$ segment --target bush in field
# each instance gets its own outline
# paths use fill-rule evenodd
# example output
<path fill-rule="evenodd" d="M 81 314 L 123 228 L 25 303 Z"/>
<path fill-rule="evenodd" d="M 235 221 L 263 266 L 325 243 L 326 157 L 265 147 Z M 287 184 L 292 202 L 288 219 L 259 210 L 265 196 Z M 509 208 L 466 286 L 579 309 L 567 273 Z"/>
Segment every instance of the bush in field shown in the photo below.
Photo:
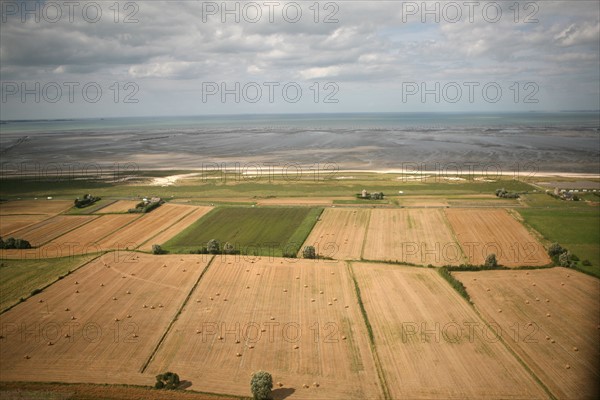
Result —
<path fill-rule="evenodd" d="M 207 248 L 208 253 L 213 254 L 219 254 L 220 252 L 220 245 L 219 241 L 215 239 L 212 239 L 208 241 L 207 245 L 206 249 Z"/>
<path fill-rule="evenodd" d="M 98 197 L 95 197 L 90 194 L 85 194 L 82 199 L 76 198 L 74 201 L 74 206 L 77 208 L 83 208 L 88 206 L 100 200 L 102 198 Z"/>
<path fill-rule="evenodd" d="M 156 255 L 165 254 L 165 250 L 163 250 L 161 246 L 157 244 L 153 244 L 155 245 L 152 245 L 152 254 Z"/>
<path fill-rule="evenodd" d="M 567 251 L 564 252 L 559 255 L 558 259 L 559 265 L 563 267 L 570 267 L 574 264 L 571 259 L 571 253 Z"/>
<path fill-rule="evenodd" d="M 303 250 L 303 258 L 311 259 L 315 259 L 317 257 L 316 255 L 316 251 L 314 246 L 305 246 Z"/>
<path fill-rule="evenodd" d="M 0 240 L 0 249 L 28 249 L 32 247 L 30 243 L 26 240 L 22 239 L 16 239 L 12 237 L 8 237 L 5 242 L 1 237 Z"/>
<path fill-rule="evenodd" d="M 254 400 L 269 400 L 273 386 L 273 382 L 271 374 L 267 372 L 263 371 L 258 371 L 252 375 L 251 382 L 251 389 L 253 396 Z"/>
<path fill-rule="evenodd" d="M 582 265 L 585 266 L 592 266 L 592 263 L 587 259 L 586 259 L 582 261 Z"/>
<path fill-rule="evenodd" d="M 170 372 L 165 372 L 167 373 L 156 375 L 156 382 L 154 387 L 157 389 L 162 389 L 173 390 L 177 388 L 180 384 L 180 380 L 178 374 Z"/>
<path fill-rule="evenodd" d="M 223 246 L 223 253 L 226 254 L 235 254 L 236 252 L 234 245 L 228 242 L 226 242 Z"/>
<path fill-rule="evenodd" d="M 551 257 L 553 257 L 561 254 L 566 251 L 565 250 L 560 244 L 555 242 L 550 245 L 548 249 L 548 255 Z"/>
<path fill-rule="evenodd" d="M 496 268 L 498 265 L 496 255 L 493 253 L 489 254 L 488 254 L 485 260 L 484 266 L 490 268 Z"/>

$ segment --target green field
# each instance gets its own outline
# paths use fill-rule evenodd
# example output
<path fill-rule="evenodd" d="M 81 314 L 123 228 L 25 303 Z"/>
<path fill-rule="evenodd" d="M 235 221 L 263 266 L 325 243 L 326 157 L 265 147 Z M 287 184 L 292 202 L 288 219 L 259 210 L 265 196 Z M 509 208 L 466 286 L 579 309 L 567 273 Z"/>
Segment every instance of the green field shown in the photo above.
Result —
<path fill-rule="evenodd" d="M 1 278 L 0 285 L 0 311 L 4 311 L 7 308 L 19 302 L 19 298 L 26 298 L 30 296 L 33 290 L 43 288 L 56 281 L 60 276 L 64 276 L 96 256 L 86 255 L 84 256 L 79 256 L 48 259 L 6 260 L 1 260 L 0 273 Z"/>
<path fill-rule="evenodd" d="M 600 208 L 581 203 L 560 201 L 547 196 L 559 205 L 542 208 L 523 208 L 518 211 L 529 225 L 539 232 L 550 242 L 557 242 L 579 257 L 581 261 L 588 260 L 592 263 L 591 267 L 582 266 L 580 261 L 578 267 L 600 278 Z"/>
<path fill-rule="evenodd" d="M 232 244 L 243 254 L 270 256 L 279 256 L 296 253 L 310 232 L 322 210 L 321 208 L 296 207 L 267 207 L 261 208 L 239 207 L 224 207 L 215 209 L 163 245 L 163 249 L 172 252 L 183 253 L 199 249 L 212 239 L 216 239 L 223 244 L 227 242 Z"/>

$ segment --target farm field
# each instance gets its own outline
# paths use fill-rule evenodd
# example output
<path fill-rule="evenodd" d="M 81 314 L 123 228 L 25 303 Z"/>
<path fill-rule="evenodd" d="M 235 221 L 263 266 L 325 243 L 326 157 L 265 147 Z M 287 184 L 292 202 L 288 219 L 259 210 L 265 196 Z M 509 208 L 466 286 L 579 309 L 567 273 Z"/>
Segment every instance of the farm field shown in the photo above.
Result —
<path fill-rule="evenodd" d="M 193 211 L 194 208 L 190 206 L 169 204 L 167 203 L 148 213 L 143 215 L 135 221 L 103 239 L 98 242 L 98 247 L 104 250 L 113 249 L 135 249 L 149 239 L 175 223 L 189 213 Z"/>
<path fill-rule="evenodd" d="M 346 265 L 342 262 L 293 260 L 275 258 L 255 260 L 238 256 L 217 257 L 211 264 L 146 371 L 153 374 L 166 370 L 175 370 L 192 382 L 192 389 L 204 391 L 248 395 L 249 375 L 260 369 L 269 371 L 274 377 L 274 399 L 376 399 L 382 397 L 365 327 Z"/>
<path fill-rule="evenodd" d="M 117 214 L 113 215 L 102 215 L 90 223 L 73 230 L 55 239 L 48 243 L 39 250 L 43 253 L 49 254 L 56 253 L 65 256 L 76 254 L 104 251 L 109 249 L 100 247 L 98 243 L 105 237 L 110 234 L 117 231 L 123 227 L 142 217 L 138 214 Z"/>
<path fill-rule="evenodd" d="M 15 231 L 37 223 L 49 218 L 49 216 L 40 214 L 38 215 L 0 215 L 0 236 L 5 237 L 9 234 Z"/>
<path fill-rule="evenodd" d="M 317 254 L 322 256 L 329 257 L 340 260 L 360 259 L 366 230 L 368 223 L 371 210 L 359 209 L 354 209 L 326 208 L 321 215 L 321 216 L 303 245 L 299 253 L 301 258 L 302 248 L 311 245 L 315 247 Z"/>
<path fill-rule="evenodd" d="M 137 200 L 119 200 L 112 203 L 94 212 L 98 214 L 117 213 L 127 213 L 129 209 L 133 208 L 141 202 Z"/>
<path fill-rule="evenodd" d="M 133 384 L 152 385 L 155 376 L 139 373 L 143 366 L 207 263 L 207 257 L 185 255 L 156 257 L 138 253 L 116 252 L 101 256 L 24 302 L 1 315 L 2 340 L 0 348 L 2 363 L 11 367 L 2 369 L 1 380 L 6 381 L 17 380 Z"/>
<path fill-rule="evenodd" d="M 238 207 L 223 207 L 214 210 L 184 230 L 165 244 L 164 248 L 172 252 L 186 252 L 199 249 L 212 239 L 216 239 L 222 243 L 229 242 L 244 254 L 253 254 L 269 256 L 281 256 L 286 252 L 295 254 L 314 225 L 322 209 L 305 207 L 266 207 L 262 208 Z"/>
<path fill-rule="evenodd" d="M 16 200 L 14 201 L 0 202 L 0 215 L 23 215 L 32 214 L 55 215 L 68 210 L 73 205 L 73 201 L 63 200 Z"/>
<path fill-rule="evenodd" d="M 256 200 L 257 205 L 271 205 L 294 206 L 327 206 L 332 204 L 335 198 L 308 197 L 293 197 L 283 198 L 275 197 L 277 198 L 260 199 Z"/>
<path fill-rule="evenodd" d="M 600 337 L 600 300 L 598 296 L 600 284 L 597 279 L 573 270 L 558 268 L 523 271 L 499 271 L 457 272 L 453 273 L 465 286 L 474 304 L 487 321 L 499 327 L 503 339 L 526 363 L 558 399 L 596 399 L 600 389 L 600 349 L 598 345 Z"/>
<path fill-rule="evenodd" d="M 50 284 L 55 281 L 61 276 L 66 274 L 82 265 L 93 257 L 89 256 L 79 256 L 77 257 L 69 257 L 50 259 L 3 260 L 0 268 L 0 272 L 2 279 L 0 282 L 0 312 L 13 305 L 19 302 L 19 298 L 28 298 L 35 289 L 40 289 Z"/>
<path fill-rule="evenodd" d="M 37 247 L 78 227 L 88 223 L 94 220 L 97 216 L 74 216 L 58 215 L 48 219 L 14 232 L 13 235 L 17 238 L 25 239 L 29 241 L 33 247 Z"/>
<path fill-rule="evenodd" d="M 144 244 L 137 249 L 144 251 L 151 251 L 153 244 L 163 245 L 167 241 L 189 226 L 203 216 L 212 210 L 212 207 L 204 207 L 201 206 L 193 208 L 193 211 L 171 226 L 150 239 Z"/>
<path fill-rule="evenodd" d="M 383 209 L 372 210 L 362 257 L 367 260 L 396 261 L 420 265 L 426 265 L 431 264 L 435 266 L 460 264 L 464 261 L 462 252 L 441 209 L 433 209 L 421 208 L 419 209 Z"/>
<path fill-rule="evenodd" d="M 488 339 L 494 336 L 485 331 L 485 324 L 474 311 L 434 269 L 414 268 L 385 264 L 351 263 L 361 294 L 362 300 L 372 328 L 376 349 L 380 359 L 391 398 L 395 399 L 410 398 L 478 399 L 493 398 L 536 399 L 549 397 L 500 341 Z"/>
<path fill-rule="evenodd" d="M 450 208 L 445 210 L 446 215 L 455 234 L 470 264 L 481 265 L 485 262 L 486 256 L 490 253 L 495 253 L 499 264 L 509 267 L 522 266 L 543 266 L 551 262 L 544 248 L 529 232 L 525 227 L 503 209 L 454 209 Z"/>

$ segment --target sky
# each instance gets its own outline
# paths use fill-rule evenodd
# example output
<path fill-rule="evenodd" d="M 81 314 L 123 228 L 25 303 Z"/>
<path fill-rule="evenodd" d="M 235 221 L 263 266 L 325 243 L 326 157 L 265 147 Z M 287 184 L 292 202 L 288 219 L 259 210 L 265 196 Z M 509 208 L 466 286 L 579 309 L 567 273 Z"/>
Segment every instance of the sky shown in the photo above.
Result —
<path fill-rule="evenodd" d="M 367 112 L 490 112 L 600 110 L 600 6 L 598 1 L 300 1 L 77 1 L 1 1 L 2 17 L 0 24 L 0 120 L 264 113 Z"/>

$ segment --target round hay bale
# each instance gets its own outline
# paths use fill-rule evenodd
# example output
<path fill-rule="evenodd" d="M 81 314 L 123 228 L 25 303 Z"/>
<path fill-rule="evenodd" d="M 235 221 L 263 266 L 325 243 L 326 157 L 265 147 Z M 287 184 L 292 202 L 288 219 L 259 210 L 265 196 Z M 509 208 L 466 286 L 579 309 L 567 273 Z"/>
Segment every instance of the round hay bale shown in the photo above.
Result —
<path fill-rule="evenodd" d="M 112 300 L 115 301 L 117 300 L 117 297 L 112 297 Z"/>
<path fill-rule="evenodd" d="M 216 293 L 216 296 L 220 296 L 220 293 Z"/>
<path fill-rule="evenodd" d="M 76 290 L 75 293 L 79 293 L 79 290 Z"/>
<path fill-rule="evenodd" d="M 126 276 L 122 276 L 123 279 L 127 277 Z"/>
<path fill-rule="evenodd" d="M 163 305 L 161 304 L 158 305 L 159 308 L 163 308 Z"/>
<path fill-rule="evenodd" d="M 237 354 L 236 352 L 236 356 L 238 357 L 241 357 L 242 355 L 242 354 L 238 352 Z"/>
<path fill-rule="evenodd" d="M 153 306 L 151 306 L 150 309 L 155 309 L 155 307 Z"/>
<path fill-rule="evenodd" d="M 50 340 L 47 344 L 48 346 L 52 346 L 53 344 Z"/>
<path fill-rule="evenodd" d="M 498 312 L 501 313 L 502 311 L 502 309 L 498 309 Z"/>
<path fill-rule="evenodd" d="M 236 339 L 235 343 L 238 344 L 240 343 L 240 340 L 238 339 Z"/>
<path fill-rule="evenodd" d="M 256 273 L 257 276 L 261 275 L 259 274 L 261 273 Z"/>
<path fill-rule="evenodd" d="M 332 302 L 328 302 L 328 305 L 331 306 L 332 304 Z"/>
<path fill-rule="evenodd" d="M 550 302 L 550 300 L 549 299 L 545 299 L 546 302 Z"/>
<path fill-rule="evenodd" d="M 163 264 L 162 267 L 165 268 L 168 266 L 165 264 Z"/>
<path fill-rule="evenodd" d="M 528 304 L 529 304 L 529 300 L 526 300 L 525 303 Z"/>
<path fill-rule="evenodd" d="M 345 305 L 345 308 L 349 308 L 349 305 Z"/>
<path fill-rule="evenodd" d="M 550 317 L 552 315 L 550 313 L 546 313 L 546 317 Z"/>
<path fill-rule="evenodd" d="M 118 322 L 120 320 L 117 318 L 115 318 L 115 322 Z"/>
<path fill-rule="evenodd" d="M 132 336 L 134 338 L 138 338 L 138 335 L 134 333 Z"/>
<path fill-rule="evenodd" d="M 69 308 L 65 308 L 65 311 L 70 311 L 70 309 Z"/>
<path fill-rule="evenodd" d="M 147 305 L 145 304 L 144 303 L 143 308 L 147 308 Z"/>
<path fill-rule="evenodd" d="M 565 369 L 570 369 L 570 365 L 568 364 L 566 364 L 565 367 Z"/>
<path fill-rule="evenodd" d="M 277 382 L 277 386 L 279 387 L 283 387 L 283 383 L 281 382 Z"/>
<path fill-rule="evenodd" d="M 564 282 L 561 282 L 561 286 L 564 286 Z"/>
<path fill-rule="evenodd" d="M 342 336 L 342 338 L 341 336 L 342 340 L 346 340 L 346 336 Z"/>
<path fill-rule="evenodd" d="M 333 301 L 337 302 L 339 300 L 337 298 L 333 298 Z"/>
<path fill-rule="evenodd" d="M 473 281 L 476 281 L 477 279 L 478 278 L 473 278 Z"/>
<path fill-rule="evenodd" d="M 318 382 L 313 382 L 313 386 L 318 387 L 320 386 Z"/>
<path fill-rule="evenodd" d="M 305 288 L 308 288 L 308 285 L 304 285 Z"/>
<path fill-rule="evenodd" d="M 223 337 L 222 336 L 218 336 L 217 340 L 218 339 L 219 340 L 223 340 Z"/>
<path fill-rule="evenodd" d="M 286 291 L 287 293 L 287 289 L 283 289 L 284 294 Z"/>
<path fill-rule="evenodd" d="M 489 293 L 490 289 L 491 288 L 486 288 L 486 292 L 487 290 Z"/>
<path fill-rule="evenodd" d="M 577 352 L 578 350 L 578 348 L 577 347 L 573 347 L 573 351 Z"/>
<path fill-rule="evenodd" d="M 128 314 L 127 317 L 128 318 L 132 318 L 132 315 Z"/>
<path fill-rule="evenodd" d="M 246 286 L 246 289 L 250 289 L 250 286 Z"/>
<path fill-rule="evenodd" d="M 26 359 L 30 359 L 30 356 L 29 355 L 25 355 L 24 358 Z"/>
<path fill-rule="evenodd" d="M 320 294 L 324 294 L 324 292 L 322 290 L 318 293 Z"/>
<path fill-rule="evenodd" d="M 201 330 L 197 329 L 196 332 L 196 334 L 200 334 L 201 332 Z"/>
<path fill-rule="evenodd" d="M 535 301 L 539 301 L 538 302 L 541 300 L 537 297 L 536 296 Z"/>
<path fill-rule="evenodd" d="M 331 272 L 331 275 L 335 275 L 335 272 Z"/>
<path fill-rule="evenodd" d="M 295 279 L 298 280 L 301 278 L 298 276 L 296 276 Z"/>
<path fill-rule="evenodd" d="M 209 297 L 209 298 L 212 302 L 213 298 L 213 297 Z"/>
<path fill-rule="evenodd" d="M 181 270 L 184 272 L 186 272 L 186 269 Z"/>
<path fill-rule="evenodd" d="M 253 349 L 254 347 L 254 345 L 249 345 L 248 347 L 249 349 Z"/>
<path fill-rule="evenodd" d="M 70 338 L 70 336 L 68 333 L 64 335 L 64 338 Z"/>
<path fill-rule="evenodd" d="M 75 281 L 75 285 L 78 285 L 80 283 L 77 281 Z"/>
<path fill-rule="evenodd" d="M 271 320 L 275 320 L 275 317 L 271 316 L 270 319 Z"/>
<path fill-rule="evenodd" d="M 224 301 L 227 302 L 229 300 L 226 298 L 224 298 Z"/>
<path fill-rule="evenodd" d="M 266 329 L 262 328 L 261 331 L 261 332 L 265 333 L 263 332 L 266 332 Z"/>
<path fill-rule="evenodd" d="M 315 302 L 315 299 L 311 299 L 311 302 Z"/>
<path fill-rule="evenodd" d="M 251 270 L 247 269 L 246 268 L 246 272 L 249 272 Z"/>
<path fill-rule="evenodd" d="M 199 303 L 202 301 L 200 299 L 196 299 L 196 302 Z"/>
<path fill-rule="evenodd" d="M 555 343 L 555 340 L 553 339 L 551 339 L 551 343 Z"/>
<path fill-rule="evenodd" d="M 75 320 L 77 318 L 75 316 L 71 316 L 71 320 Z"/>
<path fill-rule="evenodd" d="M 303 388 L 304 388 L 308 389 L 309 387 L 309 385 L 305 384 L 303 384 Z"/>
<path fill-rule="evenodd" d="M 292 348 L 297 349 L 299 349 L 299 347 L 300 346 L 296 345 Z"/>
<path fill-rule="evenodd" d="M 529 275 L 529 272 L 526 272 L 526 275 Z"/>
<path fill-rule="evenodd" d="M 132 293 L 128 290 L 127 289 L 126 294 L 130 295 L 128 294 L 130 294 Z"/>
<path fill-rule="evenodd" d="M 41 299 L 40 298 L 39 303 L 43 303 L 43 300 Z"/>
<path fill-rule="evenodd" d="M 532 286 L 536 286 L 536 283 L 532 283 Z"/>
<path fill-rule="evenodd" d="M 102 287 L 104 287 L 104 284 L 102 283 L 99 285 Z"/>
<path fill-rule="evenodd" d="M 550 337 L 548 336 L 544 337 L 547 339 L 545 340 L 550 340 Z"/>
<path fill-rule="evenodd" d="M 570 276 L 570 274 L 567 274 L 567 278 L 571 277 Z"/>

